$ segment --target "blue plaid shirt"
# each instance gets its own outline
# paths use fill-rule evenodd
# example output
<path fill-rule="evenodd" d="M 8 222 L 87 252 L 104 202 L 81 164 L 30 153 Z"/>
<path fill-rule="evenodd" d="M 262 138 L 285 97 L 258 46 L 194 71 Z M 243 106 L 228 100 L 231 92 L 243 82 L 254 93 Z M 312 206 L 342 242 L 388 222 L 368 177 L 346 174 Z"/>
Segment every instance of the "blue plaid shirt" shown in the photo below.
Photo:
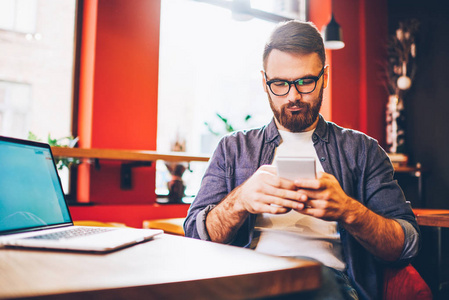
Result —
<path fill-rule="evenodd" d="M 406 200 L 401 189 L 393 178 L 394 170 L 388 157 L 377 141 L 358 131 L 343 128 L 326 121 L 320 114 L 320 119 L 312 137 L 315 149 L 325 172 L 334 175 L 347 195 L 359 201 L 368 208 L 379 215 L 396 220 L 401 224 L 405 234 L 405 243 L 401 257 L 394 264 L 399 266 L 408 264 L 413 257 L 417 255 L 419 240 L 419 229 L 410 205 Z M 280 145 L 281 138 L 273 119 L 268 125 L 257 129 L 235 132 L 223 138 L 212 156 L 202 181 L 201 187 L 195 200 L 190 207 L 184 226 L 186 236 L 210 241 L 205 225 L 207 213 L 212 209 L 235 188 L 248 179 L 260 166 L 272 163 L 276 147 Z M 347 265 L 346 271 L 361 299 L 379 299 L 382 294 L 384 265 L 389 264 L 372 255 L 339 224 L 339 228 L 343 249 L 343 256 Z M 249 247 L 253 234 L 256 215 L 250 215 L 242 226 L 230 244 L 243 247 Z"/>

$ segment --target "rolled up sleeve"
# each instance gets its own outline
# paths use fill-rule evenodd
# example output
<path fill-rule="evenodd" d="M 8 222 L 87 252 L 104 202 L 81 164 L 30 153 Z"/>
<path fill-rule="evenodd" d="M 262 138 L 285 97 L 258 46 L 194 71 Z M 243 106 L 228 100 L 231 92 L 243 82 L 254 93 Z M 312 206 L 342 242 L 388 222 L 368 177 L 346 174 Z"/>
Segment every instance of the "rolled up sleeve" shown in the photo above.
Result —
<path fill-rule="evenodd" d="M 216 205 L 209 205 L 204 209 L 199 212 L 196 217 L 196 228 L 199 238 L 199 239 L 209 241 L 212 239 L 209 236 L 206 225 L 206 221 L 207 215 Z"/>
<path fill-rule="evenodd" d="M 400 260 L 413 258 L 414 257 L 418 254 L 419 248 L 419 234 L 413 225 L 412 225 L 407 221 L 400 219 L 395 219 L 401 226 L 404 232 L 405 241 L 404 242 L 404 247 L 400 257 Z"/>

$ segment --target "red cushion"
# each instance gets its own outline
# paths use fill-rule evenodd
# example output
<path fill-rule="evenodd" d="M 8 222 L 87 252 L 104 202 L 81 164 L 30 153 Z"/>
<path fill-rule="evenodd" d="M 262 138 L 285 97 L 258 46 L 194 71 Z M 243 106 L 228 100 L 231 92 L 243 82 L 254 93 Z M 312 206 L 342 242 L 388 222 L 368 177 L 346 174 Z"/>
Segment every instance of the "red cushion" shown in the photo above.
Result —
<path fill-rule="evenodd" d="M 405 267 L 400 269 L 386 268 L 384 276 L 384 291 L 383 300 L 396 300 L 405 299 L 409 300 L 418 299 L 420 300 L 425 299 L 432 299 L 432 294 L 430 289 L 426 283 L 412 265 L 409 265 Z"/>

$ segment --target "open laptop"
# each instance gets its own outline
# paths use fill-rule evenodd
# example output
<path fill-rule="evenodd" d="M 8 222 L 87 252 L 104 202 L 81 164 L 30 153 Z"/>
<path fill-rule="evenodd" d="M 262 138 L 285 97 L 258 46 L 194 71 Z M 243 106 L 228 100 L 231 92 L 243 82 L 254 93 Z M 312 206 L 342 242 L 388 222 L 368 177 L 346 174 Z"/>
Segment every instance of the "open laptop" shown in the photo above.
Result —
<path fill-rule="evenodd" d="M 148 240 L 163 232 L 162 230 L 104 227 L 74 226 L 64 195 L 51 150 L 48 144 L 0 136 L 0 247 L 18 247 L 96 252 L 107 252 Z"/>

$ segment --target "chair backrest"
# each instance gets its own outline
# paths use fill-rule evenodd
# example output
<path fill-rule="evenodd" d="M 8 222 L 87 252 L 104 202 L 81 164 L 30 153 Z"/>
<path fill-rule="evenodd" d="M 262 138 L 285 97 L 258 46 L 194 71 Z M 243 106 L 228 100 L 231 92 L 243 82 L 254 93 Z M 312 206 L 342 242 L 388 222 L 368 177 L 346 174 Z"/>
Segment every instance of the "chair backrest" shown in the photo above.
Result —
<path fill-rule="evenodd" d="M 397 269 L 391 268 L 386 268 L 384 276 L 384 290 L 383 299 L 386 300 L 402 300 L 400 299 L 409 300 L 429 300 L 433 299 L 431 290 L 414 267 L 410 264 L 405 267 Z"/>

